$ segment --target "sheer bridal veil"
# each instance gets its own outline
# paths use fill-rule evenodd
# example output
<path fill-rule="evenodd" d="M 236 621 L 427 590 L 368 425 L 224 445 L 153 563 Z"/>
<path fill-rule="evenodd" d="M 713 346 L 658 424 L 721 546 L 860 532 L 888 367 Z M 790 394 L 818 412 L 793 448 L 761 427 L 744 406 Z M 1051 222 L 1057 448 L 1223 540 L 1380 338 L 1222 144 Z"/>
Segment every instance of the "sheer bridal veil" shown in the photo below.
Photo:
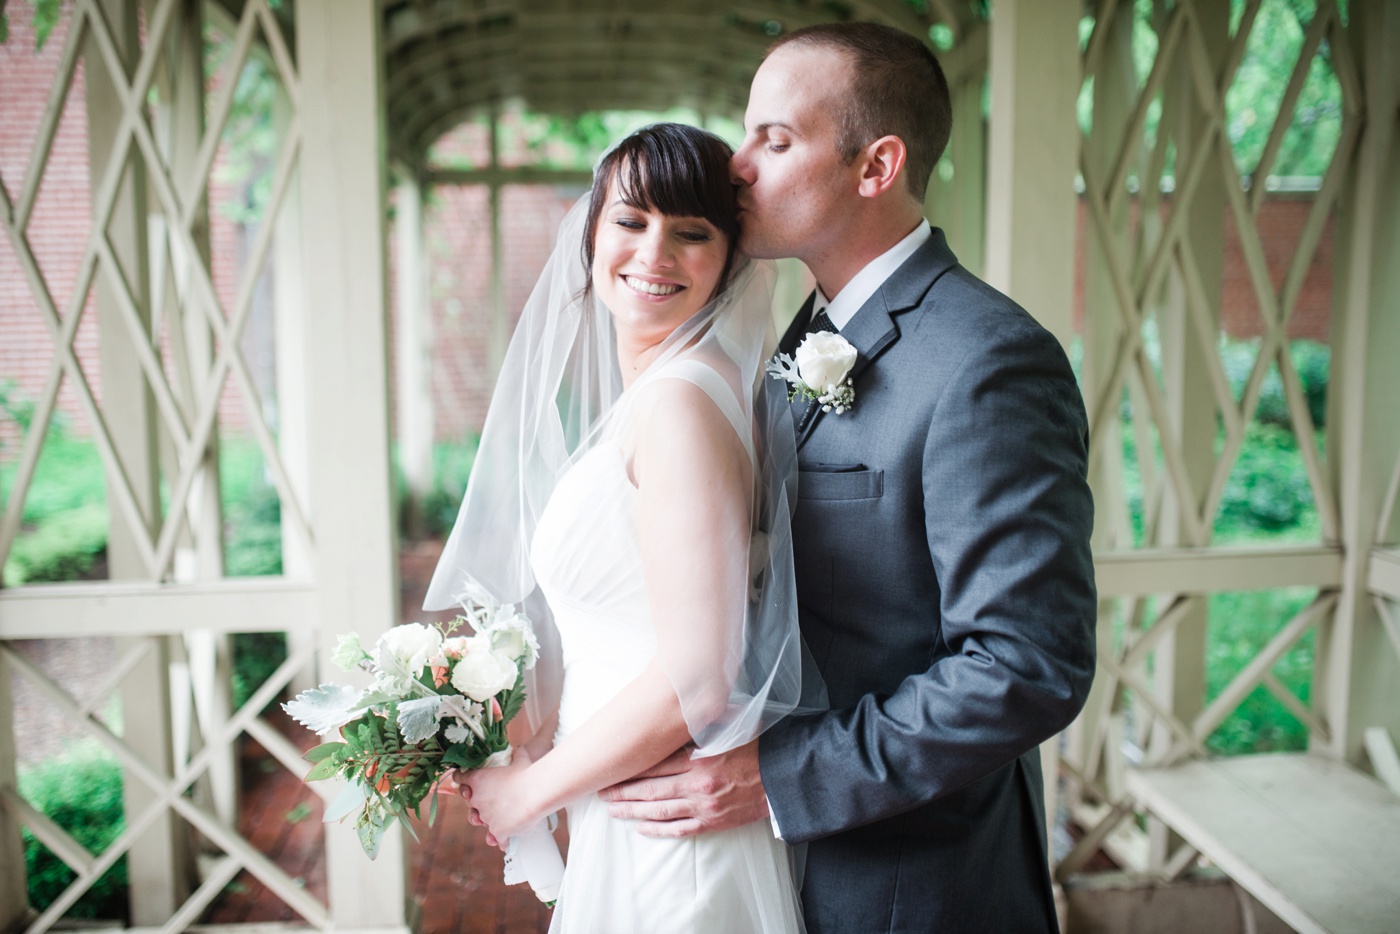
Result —
<path fill-rule="evenodd" d="M 687 358 L 719 365 L 738 411 L 730 419 L 752 427 L 746 440 L 756 484 L 748 542 L 735 544 L 734 560 L 748 562 L 749 593 L 733 601 L 746 609 L 723 623 L 724 631 L 707 635 L 722 653 L 694 653 L 695 634 L 658 635 L 658 651 L 677 693 L 700 756 L 738 747 L 801 703 L 804 668 L 794 585 L 790 517 L 796 494 L 796 451 L 784 388 L 764 376 L 764 363 L 776 345 L 770 311 L 774 272 L 769 264 L 747 261 L 732 275 L 728 287 L 669 336 L 657 358 L 625 394 L 620 376 L 611 314 L 586 287 L 582 249 L 589 199 L 587 194 L 567 213 L 551 256 L 525 308 L 504 359 L 461 510 L 427 592 L 424 609 L 450 609 L 477 586 L 501 603 L 521 604 L 535 625 L 542 647 L 526 707 L 534 724 L 557 702 L 561 680 L 560 653 L 547 603 L 537 589 L 530 562 L 531 543 L 540 517 L 561 476 L 598 441 L 609 421 L 648 378 L 671 362 Z M 701 697 L 712 696 L 718 678 L 729 684 L 729 699 L 718 718 Z"/>

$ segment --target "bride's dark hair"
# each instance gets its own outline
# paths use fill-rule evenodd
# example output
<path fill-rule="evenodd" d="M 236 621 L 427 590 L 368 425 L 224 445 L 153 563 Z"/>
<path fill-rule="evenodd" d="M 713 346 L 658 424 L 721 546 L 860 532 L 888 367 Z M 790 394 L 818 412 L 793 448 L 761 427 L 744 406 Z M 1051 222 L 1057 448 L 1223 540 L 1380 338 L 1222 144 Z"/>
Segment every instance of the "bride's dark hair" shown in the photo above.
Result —
<path fill-rule="evenodd" d="M 621 200 L 638 210 L 655 210 L 670 217 L 701 217 L 713 224 L 727 239 L 726 261 L 717 286 L 716 295 L 725 290 L 732 272 L 739 233 L 734 188 L 728 168 L 732 150 L 722 139 L 704 130 L 683 124 L 659 123 L 638 130 L 620 142 L 602 158 L 596 170 L 586 220 L 582 249 L 586 275 L 585 294 L 592 291 L 592 267 L 597 226 L 611 182 L 616 181 Z"/>

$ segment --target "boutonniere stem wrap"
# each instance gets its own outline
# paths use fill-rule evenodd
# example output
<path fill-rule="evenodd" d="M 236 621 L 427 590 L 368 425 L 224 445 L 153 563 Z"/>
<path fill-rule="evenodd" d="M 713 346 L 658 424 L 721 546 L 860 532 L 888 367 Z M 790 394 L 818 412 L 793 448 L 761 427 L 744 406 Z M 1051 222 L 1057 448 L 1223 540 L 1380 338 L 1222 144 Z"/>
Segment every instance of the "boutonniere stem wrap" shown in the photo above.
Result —
<path fill-rule="evenodd" d="M 797 348 L 794 356 L 780 354 L 767 364 L 767 372 L 774 378 L 781 379 L 790 384 L 789 400 L 801 396 L 821 405 L 823 411 L 841 414 L 852 408 L 854 401 L 854 388 L 850 373 L 857 358 L 857 350 L 840 334 L 822 331 L 809 334 Z"/>

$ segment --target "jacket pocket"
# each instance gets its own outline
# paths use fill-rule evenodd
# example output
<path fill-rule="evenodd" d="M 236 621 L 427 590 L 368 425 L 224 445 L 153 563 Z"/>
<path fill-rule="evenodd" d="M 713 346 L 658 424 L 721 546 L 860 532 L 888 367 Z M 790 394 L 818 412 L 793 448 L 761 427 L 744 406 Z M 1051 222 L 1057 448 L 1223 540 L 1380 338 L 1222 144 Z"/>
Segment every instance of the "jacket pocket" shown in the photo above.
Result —
<path fill-rule="evenodd" d="M 823 469 L 798 471 L 798 500 L 853 500 L 879 498 L 883 492 L 883 471 L 859 467 L 847 469 L 823 465 Z"/>

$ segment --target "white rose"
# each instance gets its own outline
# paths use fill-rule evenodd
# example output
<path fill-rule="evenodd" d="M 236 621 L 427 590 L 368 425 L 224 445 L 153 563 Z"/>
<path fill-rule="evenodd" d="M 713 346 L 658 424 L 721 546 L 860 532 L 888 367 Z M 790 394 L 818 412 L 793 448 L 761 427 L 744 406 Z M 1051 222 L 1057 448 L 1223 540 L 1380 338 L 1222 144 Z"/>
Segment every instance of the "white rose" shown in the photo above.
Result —
<path fill-rule="evenodd" d="M 497 694 L 514 686 L 518 675 L 515 661 L 504 652 L 494 651 L 477 644 L 455 665 L 451 679 L 452 686 L 473 700 L 483 703 Z"/>
<path fill-rule="evenodd" d="M 401 666 L 412 676 L 416 677 L 429 661 L 440 653 L 442 646 L 442 635 L 437 629 L 417 623 L 410 623 L 391 628 L 382 635 L 376 647 L 380 666 L 392 676 L 394 667 Z"/>
<path fill-rule="evenodd" d="M 795 351 L 795 361 L 802 381 L 819 394 L 839 385 L 846 377 L 857 359 L 857 352 L 853 345 L 838 334 L 827 332 L 817 332 L 809 335 Z"/>

